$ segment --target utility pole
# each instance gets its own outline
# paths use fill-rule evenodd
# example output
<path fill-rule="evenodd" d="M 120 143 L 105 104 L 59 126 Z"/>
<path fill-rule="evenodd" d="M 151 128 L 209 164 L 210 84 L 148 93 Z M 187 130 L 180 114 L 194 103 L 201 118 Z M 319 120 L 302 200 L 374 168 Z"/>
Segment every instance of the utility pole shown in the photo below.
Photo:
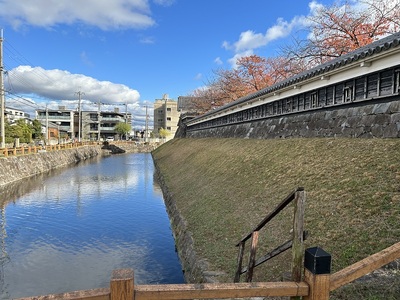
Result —
<path fill-rule="evenodd" d="M 148 107 L 146 103 L 145 109 L 146 107 L 146 111 L 145 124 L 145 143 L 147 142 L 148 128 L 148 113 L 147 109 Z"/>
<path fill-rule="evenodd" d="M 45 115 L 45 122 L 46 130 L 45 145 L 48 145 L 49 143 L 49 130 L 48 128 L 49 124 L 48 115 L 49 117 L 48 110 L 48 105 L 46 102 Z"/>
<path fill-rule="evenodd" d="M 100 104 L 101 104 L 99 99 L 98 104 L 98 141 L 100 141 L 101 126 L 101 122 L 100 117 L 101 119 Z"/>
<path fill-rule="evenodd" d="M 127 120 L 128 122 L 127 112 L 127 108 L 128 104 L 126 99 L 125 105 L 126 109 L 125 110 L 125 121 L 126 125 L 128 123 Z M 126 133 L 125 136 L 125 140 L 128 140 L 128 133 Z"/>
<path fill-rule="evenodd" d="M 3 74 L 4 69 L 3 64 L 3 29 L 1 29 L 0 36 L 0 107 L 1 105 L 0 112 L 1 116 L 0 114 L 1 119 L 0 123 L 1 139 L 1 148 L 5 148 L 5 100 L 5 96 Z"/>
<path fill-rule="evenodd" d="M 78 104 L 78 142 L 81 142 L 81 111 L 81 96 L 85 94 L 84 93 L 80 91 L 76 92 L 76 93 L 78 96 L 79 101 Z"/>

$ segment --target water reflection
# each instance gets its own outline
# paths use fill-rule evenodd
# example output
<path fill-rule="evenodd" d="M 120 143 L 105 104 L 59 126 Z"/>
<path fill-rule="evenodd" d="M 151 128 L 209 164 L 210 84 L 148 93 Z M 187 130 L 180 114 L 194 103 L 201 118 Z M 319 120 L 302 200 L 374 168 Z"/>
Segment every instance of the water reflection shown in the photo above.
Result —
<path fill-rule="evenodd" d="M 136 283 L 182 283 L 183 279 L 180 265 L 175 252 L 174 243 L 160 188 L 153 180 L 154 167 L 150 154 L 131 154 L 104 158 L 97 162 L 93 161 L 40 178 L 32 179 L 26 187 L 15 186 L 11 194 L 1 190 L 0 195 L 6 195 L 8 200 L 1 204 L 1 227 L 0 294 L 3 299 L 102 287 L 108 287 L 112 269 L 123 268 L 134 268 Z"/>

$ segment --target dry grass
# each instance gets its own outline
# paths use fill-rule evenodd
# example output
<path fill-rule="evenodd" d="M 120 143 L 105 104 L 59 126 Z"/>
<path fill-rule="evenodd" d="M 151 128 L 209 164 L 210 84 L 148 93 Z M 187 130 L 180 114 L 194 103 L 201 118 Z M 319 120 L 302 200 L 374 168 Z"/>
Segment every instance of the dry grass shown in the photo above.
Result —
<path fill-rule="evenodd" d="M 290 192 L 297 187 L 304 186 L 306 193 L 306 228 L 310 234 L 305 247 L 320 246 L 333 255 L 333 272 L 400 241 L 400 139 L 297 139 L 275 140 L 227 139 L 174 139 L 155 150 L 153 154 L 180 209 L 193 235 L 197 252 L 209 261 L 212 269 L 226 272 L 225 281 L 233 281 L 237 251 L 235 244 Z M 289 239 L 292 214 L 290 207 L 263 231 L 259 242 L 261 254 Z M 278 280 L 289 268 L 290 252 L 256 270 L 255 280 Z"/>

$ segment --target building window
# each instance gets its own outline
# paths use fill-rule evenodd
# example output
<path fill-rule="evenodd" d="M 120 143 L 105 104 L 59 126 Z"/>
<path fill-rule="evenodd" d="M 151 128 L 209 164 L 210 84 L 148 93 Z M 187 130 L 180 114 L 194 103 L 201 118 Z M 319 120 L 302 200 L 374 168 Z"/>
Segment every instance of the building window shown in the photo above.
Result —
<path fill-rule="evenodd" d="M 310 107 L 313 108 L 317 107 L 318 105 L 318 93 L 316 92 L 312 92 L 310 95 Z"/>
<path fill-rule="evenodd" d="M 400 69 L 396 69 L 395 72 L 395 78 L 394 89 L 394 93 L 399 93 L 400 91 Z"/>
<path fill-rule="evenodd" d="M 171 108 L 167 108 L 167 111 L 170 112 L 173 110 Z"/>
<path fill-rule="evenodd" d="M 344 98 L 343 100 L 344 102 L 348 102 L 353 101 L 353 86 L 346 86 L 348 87 L 344 87 L 344 91 L 343 94 Z"/>
<path fill-rule="evenodd" d="M 167 121 L 171 121 L 171 117 L 167 117 Z"/>
<path fill-rule="evenodd" d="M 380 78 L 379 95 L 382 96 L 386 95 L 390 95 L 392 94 L 393 86 L 392 88 L 393 80 L 393 72 L 392 70 L 388 70 L 380 73 Z"/>
<path fill-rule="evenodd" d="M 167 127 L 167 130 L 171 130 L 171 127 Z"/>

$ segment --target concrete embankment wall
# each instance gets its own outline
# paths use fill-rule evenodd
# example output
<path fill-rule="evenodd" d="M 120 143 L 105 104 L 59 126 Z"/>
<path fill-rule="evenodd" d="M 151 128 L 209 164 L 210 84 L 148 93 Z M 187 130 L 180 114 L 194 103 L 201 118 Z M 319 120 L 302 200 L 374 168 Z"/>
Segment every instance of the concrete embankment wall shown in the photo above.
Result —
<path fill-rule="evenodd" d="M 0 186 L 19 180 L 26 178 L 64 166 L 71 164 L 73 164 L 86 159 L 107 153 L 102 150 L 100 145 L 98 146 L 85 146 L 78 148 L 47 152 L 43 152 L 34 154 L 10 157 L 0 159 L 0 167 L 1 171 L 0 176 Z"/>
<path fill-rule="evenodd" d="M 197 138 L 210 137 L 253 138 L 269 139 L 267 138 L 336 137 L 367 138 L 400 138 L 400 102 L 399 97 L 393 97 L 389 99 L 372 100 L 367 102 L 356 102 L 336 107 L 324 108 L 284 115 L 223 126 L 219 126 L 206 129 L 191 131 L 186 132 L 187 137 Z"/>

